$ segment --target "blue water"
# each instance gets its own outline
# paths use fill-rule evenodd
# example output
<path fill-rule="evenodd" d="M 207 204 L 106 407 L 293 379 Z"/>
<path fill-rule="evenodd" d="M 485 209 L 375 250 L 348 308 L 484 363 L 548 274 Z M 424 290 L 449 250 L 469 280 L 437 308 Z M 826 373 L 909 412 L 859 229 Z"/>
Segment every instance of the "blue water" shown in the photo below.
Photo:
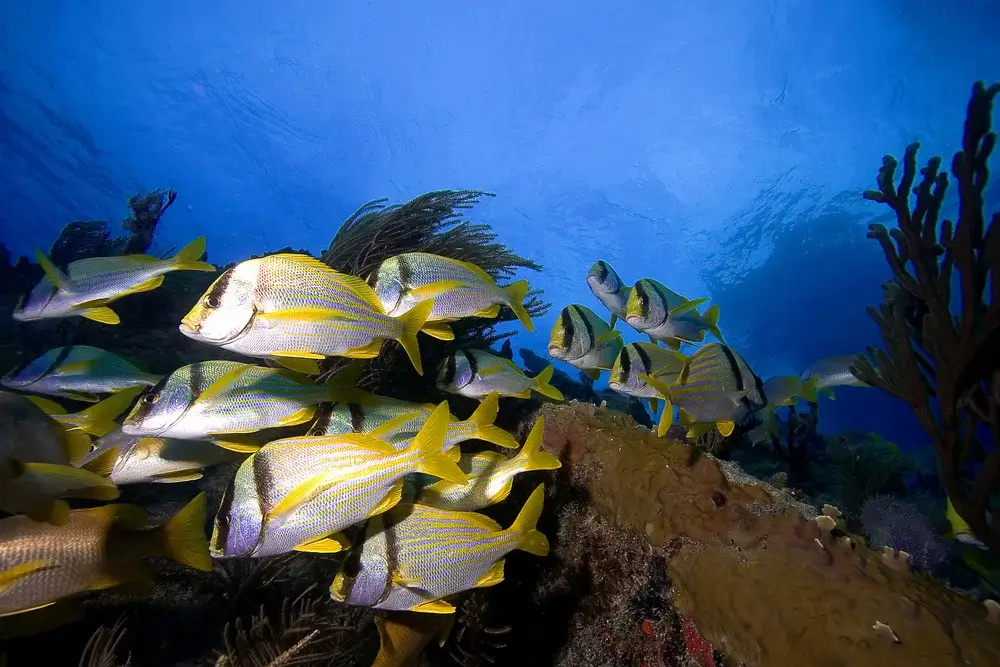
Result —
<path fill-rule="evenodd" d="M 956 151 L 972 81 L 1000 79 L 1000 15 L 993 0 L 945 3 L 922 0 L 603 2 L 410 2 L 95 2 L 39 1 L 0 3 L 0 240 L 18 254 L 48 246 L 69 219 L 123 219 L 127 195 L 164 186 L 181 193 L 165 218 L 153 251 L 179 246 L 200 233 L 208 237 L 210 258 L 218 264 L 282 246 L 324 249 L 340 222 L 366 201 L 384 196 L 399 202 L 431 189 L 481 188 L 499 194 L 475 209 L 472 217 L 493 224 L 506 244 L 544 264 L 544 273 L 525 276 L 555 304 L 584 303 L 600 311 L 583 278 L 595 258 L 606 258 L 629 281 L 652 276 L 689 297 L 709 296 L 722 307 L 722 331 L 762 377 L 799 372 L 818 357 L 856 352 L 880 339 L 864 308 L 879 301 L 887 269 L 878 244 L 864 238 L 867 223 L 887 219 L 887 208 L 861 200 L 860 191 L 872 187 L 881 156 L 920 139 L 924 158 Z M 906 406 L 876 390 L 846 388 L 821 406 L 821 430 L 873 429 L 909 448 L 927 442 Z M 531 335 L 519 334 L 513 344 L 543 351 L 555 311 Z M 999 177 L 989 193 L 990 210 L 997 209 Z"/>

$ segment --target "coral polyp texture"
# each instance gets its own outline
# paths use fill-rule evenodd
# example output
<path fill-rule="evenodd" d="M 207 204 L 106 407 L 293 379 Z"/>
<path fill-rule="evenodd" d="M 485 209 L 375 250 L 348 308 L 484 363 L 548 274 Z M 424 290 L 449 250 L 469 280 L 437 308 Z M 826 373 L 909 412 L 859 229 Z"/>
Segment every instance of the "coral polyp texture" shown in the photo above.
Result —
<path fill-rule="evenodd" d="M 857 378 L 907 401 L 937 450 L 942 481 L 956 510 L 993 552 L 1000 553 L 1000 512 L 988 512 L 1000 484 L 1000 304 L 993 298 L 1000 290 L 1000 213 L 994 213 L 987 226 L 983 195 L 989 180 L 988 160 L 996 144 L 996 134 L 991 131 L 993 103 L 1000 86 L 975 83 L 968 106 L 961 150 L 955 154 L 950 168 L 958 190 L 958 218 L 939 220 L 949 180 L 938 156 L 930 159 L 917 175 L 917 142 L 906 147 L 902 163 L 903 172 L 897 188 L 894 181 L 899 162 L 887 154 L 878 173 L 878 190 L 865 191 L 864 198 L 890 206 L 896 217 L 895 229 L 872 223 L 867 236 L 879 241 L 894 277 L 884 285 L 885 300 L 878 309 L 868 308 L 880 329 L 884 350 L 869 349 L 851 367 Z"/>
<path fill-rule="evenodd" d="M 940 583 L 910 569 L 905 556 L 867 548 L 862 538 L 842 532 L 833 509 L 817 518 L 815 509 L 745 474 L 736 466 L 705 455 L 690 463 L 689 446 L 659 438 L 624 415 L 582 404 L 546 405 L 539 413 L 545 416 L 544 449 L 560 456 L 573 484 L 581 487 L 594 511 L 614 525 L 642 535 L 667 556 L 672 603 L 732 665 L 741 662 L 750 667 L 814 667 L 821 665 L 849 667 L 946 667 L 994 665 L 1000 652 L 1000 626 L 989 622 L 986 607 L 953 592 Z"/>

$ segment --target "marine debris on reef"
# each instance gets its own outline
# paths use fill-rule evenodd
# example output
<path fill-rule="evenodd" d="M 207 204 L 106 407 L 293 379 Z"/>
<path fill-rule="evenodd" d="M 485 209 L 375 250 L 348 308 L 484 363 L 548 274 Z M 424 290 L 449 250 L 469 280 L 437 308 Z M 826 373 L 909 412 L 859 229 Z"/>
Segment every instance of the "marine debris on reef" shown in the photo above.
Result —
<path fill-rule="evenodd" d="M 878 175 L 878 190 L 866 190 L 864 198 L 889 206 L 896 215 L 897 226 L 890 230 L 880 224 L 870 224 L 868 236 L 879 241 L 894 277 L 884 284 L 885 300 L 878 309 L 867 309 L 879 326 L 885 350 L 870 348 L 854 362 L 853 372 L 862 380 L 908 402 L 938 452 L 941 480 L 957 512 L 994 552 L 1000 553 L 1000 514 L 992 504 L 1000 487 L 1000 300 L 1000 212 L 994 214 L 987 225 L 983 194 L 989 179 L 988 160 L 996 144 L 996 134 L 991 131 L 993 101 L 1000 92 L 1000 84 L 975 83 L 968 105 L 961 150 L 954 155 L 950 171 L 958 185 L 958 220 L 939 220 L 949 180 L 939 157 L 929 159 L 916 186 L 918 142 L 908 145 L 903 158 L 903 171 L 898 187 L 894 184 L 898 161 L 886 154 Z M 911 190 L 916 199 L 910 208 Z"/>

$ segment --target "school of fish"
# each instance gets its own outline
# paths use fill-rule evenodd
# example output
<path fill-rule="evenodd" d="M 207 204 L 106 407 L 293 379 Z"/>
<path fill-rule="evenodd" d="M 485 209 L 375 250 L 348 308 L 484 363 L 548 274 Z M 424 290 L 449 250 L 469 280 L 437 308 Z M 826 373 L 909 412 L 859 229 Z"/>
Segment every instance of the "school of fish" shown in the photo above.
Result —
<path fill-rule="evenodd" d="M 246 361 L 212 360 L 193 363 L 159 376 L 111 351 L 81 344 L 53 349 L 7 373 L 0 381 L 0 499 L 0 565 L 0 617 L 66 608 L 87 591 L 107 590 L 147 595 L 155 576 L 146 559 L 162 556 L 198 570 L 211 571 L 213 559 L 270 556 L 290 552 L 333 553 L 350 549 L 329 590 L 332 597 L 347 604 L 434 613 L 454 612 L 454 594 L 503 581 L 504 556 L 516 549 L 544 557 L 549 541 L 536 528 L 545 495 L 540 484 L 507 529 L 476 511 L 506 500 L 517 474 L 560 468 L 560 460 L 541 450 L 544 418 L 538 418 L 523 445 L 496 424 L 500 397 L 564 397 L 551 383 L 553 367 L 531 378 L 513 362 L 484 350 L 456 349 L 433 371 L 436 389 L 480 401 L 465 419 L 452 413 L 448 401 L 416 404 L 356 387 L 364 361 L 379 356 L 387 340 L 399 343 L 418 375 L 424 375 L 419 334 L 446 341 L 455 339 L 450 324 L 466 318 L 497 318 L 504 307 L 531 332 L 527 281 L 501 286 L 478 265 L 418 251 L 387 259 L 368 277 L 343 274 L 306 254 L 280 253 L 245 261 L 223 271 L 179 322 L 180 335 L 246 357 Z M 172 271 L 217 271 L 202 259 L 206 240 L 200 237 L 167 259 L 138 255 L 84 259 L 60 268 L 38 250 L 44 276 L 13 311 L 19 322 L 79 316 L 108 326 L 121 323 L 113 302 L 158 288 Z M 236 468 L 206 536 L 207 500 L 200 492 L 160 525 L 150 525 L 145 508 L 116 501 L 121 485 L 191 482 L 219 463 Z M 570 350 L 586 363 L 610 367 L 622 344 L 607 326 L 595 336 L 596 351 Z M 333 356 L 353 360 L 336 373 L 325 373 L 323 362 Z M 470 439 L 492 444 L 496 450 L 461 450 Z M 90 405 L 73 413 L 56 399 L 84 402 Z"/>

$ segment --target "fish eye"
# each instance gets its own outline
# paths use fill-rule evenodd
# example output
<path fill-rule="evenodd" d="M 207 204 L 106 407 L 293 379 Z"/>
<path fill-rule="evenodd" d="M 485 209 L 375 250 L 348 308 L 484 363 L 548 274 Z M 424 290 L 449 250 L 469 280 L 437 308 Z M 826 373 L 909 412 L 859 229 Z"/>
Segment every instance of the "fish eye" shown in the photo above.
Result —
<path fill-rule="evenodd" d="M 148 393 L 142 397 L 141 402 L 147 405 L 151 405 L 155 403 L 159 400 L 160 395 L 156 392 Z"/>
<path fill-rule="evenodd" d="M 214 310 L 219 308 L 221 304 L 221 301 L 219 297 L 213 294 L 206 297 L 203 303 L 206 308 Z"/>

